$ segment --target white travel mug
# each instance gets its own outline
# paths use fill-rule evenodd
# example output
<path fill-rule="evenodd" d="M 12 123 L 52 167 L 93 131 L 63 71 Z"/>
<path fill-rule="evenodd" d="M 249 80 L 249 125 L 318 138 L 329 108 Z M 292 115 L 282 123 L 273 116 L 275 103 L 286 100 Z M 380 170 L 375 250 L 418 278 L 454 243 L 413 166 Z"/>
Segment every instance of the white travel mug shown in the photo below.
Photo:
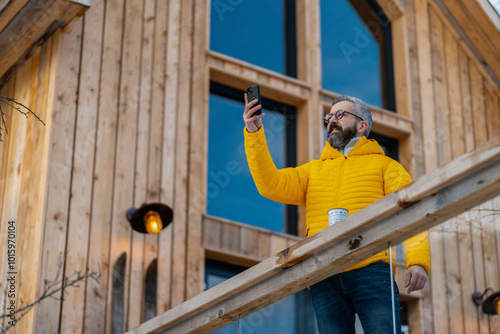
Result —
<path fill-rule="evenodd" d="M 331 226 L 339 221 L 340 221 L 348 216 L 348 210 L 343 208 L 333 208 L 328 211 L 329 225 L 330 226 Z"/>

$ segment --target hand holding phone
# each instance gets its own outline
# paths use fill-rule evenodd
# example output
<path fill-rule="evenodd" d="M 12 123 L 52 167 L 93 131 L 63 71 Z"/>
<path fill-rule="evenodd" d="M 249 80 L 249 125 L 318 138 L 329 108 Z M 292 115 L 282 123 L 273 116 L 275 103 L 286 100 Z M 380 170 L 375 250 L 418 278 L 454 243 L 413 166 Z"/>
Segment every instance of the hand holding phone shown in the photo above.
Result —
<path fill-rule="evenodd" d="M 247 91 L 248 102 L 250 102 L 253 100 L 257 99 L 258 101 L 259 102 L 255 105 L 261 105 L 261 108 L 262 106 L 260 93 L 260 89 L 259 85 L 255 85 L 248 88 Z M 262 108 L 251 114 L 253 116 L 261 114 L 262 110 Z"/>
<path fill-rule="evenodd" d="M 243 118 L 248 132 L 256 132 L 261 128 L 262 124 L 262 117 L 266 116 L 262 111 L 262 107 L 260 93 L 260 89 L 258 85 L 253 86 L 248 88 L 245 97 L 245 109 L 243 114 Z M 258 103 L 251 104 L 254 99 Z M 260 108 L 257 110 L 255 109 Z"/>

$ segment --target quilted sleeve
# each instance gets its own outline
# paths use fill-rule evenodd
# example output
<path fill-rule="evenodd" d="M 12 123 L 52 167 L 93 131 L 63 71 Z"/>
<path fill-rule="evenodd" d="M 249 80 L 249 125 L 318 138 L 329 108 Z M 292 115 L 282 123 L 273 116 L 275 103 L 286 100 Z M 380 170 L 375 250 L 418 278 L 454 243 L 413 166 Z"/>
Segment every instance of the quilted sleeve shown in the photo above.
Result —
<path fill-rule="evenodd" d="M 412 182 L 411 177 L 401 164 L 391 159 L 390 162 L 385 170 L 384 175 L 384 191 L 385 195 L 387 195 Z"/>
<path fill-rule="evenodd" d="M 264 125 L 257 132 L 250 133 L 244 128 L 245 142 L 245 150 L 249 168 L 257 188 L 260 194 L 267 198 L 282 203 L 306 206 L 306 193 L 310 169 L 310 163 L 294 168 L 277 169 L 268 150 L 266 139 L 264 133 Z"/>
<path fill-rule="evenodd" d="M 404 247 L 406 252 L 407 260 L 406 268 L 412 265 L 421 265 L 426 271 L 429 275 L 430 267 L 430 251 L 429 244 L 428 233 L 429 232 L 425 231 L 403 242 Z"/>
<path fill-rule="evenodd" d="M 428 275 L 430 268 L 430 255 L 428 235 L 427 231 L 425 231 L 403 242 L 406 251 L 407 261 L 407 268 L 412 265 L 419 265 L 423 267 Z M 386 195 L 412 182 L 410 175 L 407 172 L 398 162 L 391 160 L 384 174 L 384 190 Z"/>

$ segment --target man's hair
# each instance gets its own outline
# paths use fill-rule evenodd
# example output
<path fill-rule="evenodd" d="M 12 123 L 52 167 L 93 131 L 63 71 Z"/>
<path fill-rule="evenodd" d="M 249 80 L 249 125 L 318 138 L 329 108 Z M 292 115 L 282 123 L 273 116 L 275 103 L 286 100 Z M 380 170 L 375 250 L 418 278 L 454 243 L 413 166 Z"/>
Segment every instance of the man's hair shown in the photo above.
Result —
<path fill-rule="evenodd" d="M 332 101 L 332 106 L 339 102 L 344 101 L 348 101 L 353 103 L 355 112 L 365 121 L 367 122 L 368 126 L 364 134 L 367 138 L 370 132 L 372 123 L 372 119 L 371 112 L 367 104 L 360 99 L 358 98 L 345 95 L 341 95 L 336 98 Z"/>

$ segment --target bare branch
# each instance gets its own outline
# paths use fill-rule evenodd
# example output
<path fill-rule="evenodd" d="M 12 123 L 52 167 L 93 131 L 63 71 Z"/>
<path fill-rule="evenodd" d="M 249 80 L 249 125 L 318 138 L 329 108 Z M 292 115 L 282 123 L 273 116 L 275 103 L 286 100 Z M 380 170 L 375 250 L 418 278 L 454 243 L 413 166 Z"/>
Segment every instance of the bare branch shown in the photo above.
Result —
<path fill-rule="evenodd" d="M 0 126 L 0 142 L 3 142 L 2 135 L 2 130 L 5 129 L 5 131 L 8 135 L 8 132 L 5 120 L 5 114 L 2 109 L 1 106 L 1 102 L 0 104 L 0 112 L 2 120 L 3 128 L 2 127 L 1 123 Z"/>
<path fill-rule="evenodd" d="M 2 120 L 1 119 L 0 128 L 0 142 L 3 142 L 2 135 L 2 130 L 4 130 L 8 135 L 8 132 L 5 120 L 5 114 L 1 108 L 1 103 L 4 103 L 12 108 L 16 110 L 27 118 L 30 113 L 44 125 L 46 124 L 29 108 L 23 104 L 17 101 L 16 99 L 7 97 L 0 95 L 0 112 Z M 2 126 L 3 123 L 3 128 Z"/>
<path fill-rule="evenodd" d="M 90 273 L 88 267 L 84 272 L 78 271 L 73 272 L 71 275 L 59 279 L 66 256 L 66 252 L 62 257 L 58 265 L 58 269 L 54 281 L 44 280 L 44 290 L 38 298 L 30 303 L 26 303 L 23 307 L 23 302 L 21 299 L 21 307 L 17 309 L 14 315 L 16 316 L 15 322 L 17 322 L 25 316 L 35 305 L 40 303 L 47 298 L 52 298 L 56 300 L 62 300 L 62 297 L 54 296 L 62 290 L 64 294 L 66 288 L 71 287 L 79 287 L 78 283 L 86 280 L 90 277 L 100 284 L 100 278 L 101 274 L 93 271 Z M 1 322 L 0 333 L 5 333 L 13 326 L 5 323 L 6 318 L 12 315 L 5 313 L 0 315 Z M 4 294 L 6 295 L 8 289 L 5 289 Z M 5 305 L 7 298 L 3 300 Z"/>

